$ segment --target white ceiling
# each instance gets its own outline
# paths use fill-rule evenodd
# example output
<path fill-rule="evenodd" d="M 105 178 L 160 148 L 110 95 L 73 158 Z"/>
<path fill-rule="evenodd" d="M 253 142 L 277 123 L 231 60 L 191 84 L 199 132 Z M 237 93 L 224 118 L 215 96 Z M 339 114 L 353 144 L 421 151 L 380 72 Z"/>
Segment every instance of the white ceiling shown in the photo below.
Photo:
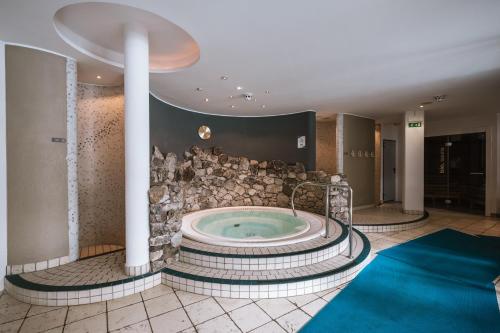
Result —
<path fill-rule="evenodd" d="M 339 112 L 345 112 L 379 118 L 416 108 L 421 102 L 430 101 L 433 95 L 447 94 L 450 101 L 426 107 L 428 117 L 500 111 L 500 0 L 358 0 L 354 1 L 254 0 L 123 0 L 110 2 L 130 5 L 154 13 L 177 25 L 191 35 L 198 44 L 201 53 L 199 62 L 180 72 L 151 74 L 150 87 L 155 94 L 174 105 L 207 113 L 231 115 L 265 115 L 289 113 L 307 110 L 316 110 L 320 119 Z M 0 40 L 36 46 L 76 58 L 79 63 L 79 81 L 111 85 L 121 81 L 121 70 L 93 59 L 77 51 L 63 41 L 53 27 L 53 17 L 56 11 L 66 5 L 85 1 L 63 0 L 1 0 L 0 5 Z M 252 92 L 257 100 L 249 102 L 237 97 L 230 99 L 230 95 L 236 96 L 243 92 Z M 221 80 L 220 75 L 227 75 L 229 80 Z M 88 24 L 93 25 L 93 18 L 89 15 Z M 235 86 L 243 86 L 243 90 L 237 91 Z M 95 75 L 102 75 L 98 82 Z M 196 92 L 198 86 L 204 91 Z"/>

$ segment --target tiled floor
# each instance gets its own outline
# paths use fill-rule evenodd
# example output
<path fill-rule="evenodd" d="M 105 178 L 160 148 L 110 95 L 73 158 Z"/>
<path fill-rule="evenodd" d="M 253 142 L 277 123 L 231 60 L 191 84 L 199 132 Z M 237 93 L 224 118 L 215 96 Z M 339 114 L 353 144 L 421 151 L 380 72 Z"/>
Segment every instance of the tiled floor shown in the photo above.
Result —
<path fill-rule="evenodd" d="M 418 215 L 404 214 L 402 211 L 402 207 L 401 203 L 386 203 L 382 205 L 375 207 L 358 210 L 353 211 L 353 224 L 374 224 L 372 225 L 381 224 L 385 224 L 405 222 L 413 221 L 419 219 L 424 215 Z"/>
<path fill-rule="evenodd" d="M 83 285 L 95 284 L 116 281 L 128 278 L 124 273 L 125 251 L 120 251 L 100 256 L 94 257 L 41 271 L 20 274 L 24 279 L 31 282 L 50 285 L 64 286 Z"/>
<path fill-rule="evenodd" d="M 102 245 L 98 245 L 88 246 L 80 248 L 80 254 L 79 258 L 81 259 L 95 256 L 124 249 L 124 247 L 120 245 L 106 244 Z"/>
<path fill-rule="evenodd" d="M 161 285 L 141 293 L 110 301 L 86 305 L 65 307 L 47 307 L 30 305 L 19 302 L 5 294 L 0 297 L 0 332 L 62 332 L 64 327 L 64 332 L 197 332 L 295 332 L 313 315 L 339 293 L 344 286 L 314 294 L 295 297 L 259 300 L 245 299 L 231 299 L 203 296 L 175 290 Z M 368 234 L 374 252 L 447 227 L 473 234 L 481 234 L 500 236 L 500 220 L 436 210 L 431 210 L 429 222 L 421 228 L 401 232 Z"/>

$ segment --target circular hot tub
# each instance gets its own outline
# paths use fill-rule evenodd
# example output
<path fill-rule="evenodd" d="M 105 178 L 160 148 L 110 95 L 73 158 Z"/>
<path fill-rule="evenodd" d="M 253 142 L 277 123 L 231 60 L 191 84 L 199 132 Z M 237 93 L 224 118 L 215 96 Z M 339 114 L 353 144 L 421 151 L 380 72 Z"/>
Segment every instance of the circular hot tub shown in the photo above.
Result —
<path fill-rule="evenodd" d="M 324 218 L 314 214 L 302 211 L 297 211 L 297 217 L 294 216 L 292 210 L 287 208 L 244 206 L 246 207 L 230 207 L 210 209 L 187 214 L 183 217 L 182 228 L 183 235 L 189 238 L 200 242 L 217 245 L 242 247 L 277 246 L 295 243 L 312 239 L 321 235 L 324 223 Z"/>

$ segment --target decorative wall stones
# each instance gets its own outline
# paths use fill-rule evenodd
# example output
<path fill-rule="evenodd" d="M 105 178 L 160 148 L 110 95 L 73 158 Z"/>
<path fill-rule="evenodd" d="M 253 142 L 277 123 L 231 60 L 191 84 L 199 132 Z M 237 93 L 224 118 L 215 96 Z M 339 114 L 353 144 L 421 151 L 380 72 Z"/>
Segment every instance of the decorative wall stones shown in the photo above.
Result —
<path fill-rule="evenodd" d="M 124 245 L 125 235 L 125 229 L 124 168 L 124 138 L 123 133 L 124 109 L 123 86 L 111 87 L 82 84 L 78 84 L 78 182 L 79 204 L 79 237 L 80 247 L 103 244 L 109 244 Z"/>
<path fill-rule="evenodd" d="M 184 160 L 178 160 L 174 153 L 163 155 L 156 146 L 153 152 L 151 163 L 150 214 L 150 257 L 152 270 L 157 270 L 166 266 L 170 261 L 175 259 L 182 239 L 181 228 L 182 214 L 202 209 L 232 206 L 267 206 L 290 207 L 290 199 L 293 190 L 298 183 L 308 181 L 327 183 L 332 182 L 338 185 L 347 185 L 346 179 L 339 175 L 332 176 L 322 171 L 305 171 L 303 164 L 288 165 L 280 160 L 264 161 L 249 160 L 245 157 L 228 156 L 220 148 L 204 149 L 193 146 L 189 152 L 184 152 Z M 296 190 L 295 208 L 324 215 L 324 189 L 309 186 Z M 330 206 L 330 216 L 346 222 L 348 217 L 347 198 L 347 188 L 331 191 Z"/>

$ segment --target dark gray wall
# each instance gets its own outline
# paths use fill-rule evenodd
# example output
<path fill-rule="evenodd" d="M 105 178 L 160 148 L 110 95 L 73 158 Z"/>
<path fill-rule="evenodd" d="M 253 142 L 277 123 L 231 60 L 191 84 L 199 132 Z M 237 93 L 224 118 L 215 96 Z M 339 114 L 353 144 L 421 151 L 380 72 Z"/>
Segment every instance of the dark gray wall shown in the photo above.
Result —
<path fill-rule="evenodd" d="M 374 179 L 375 175 L 375 158 L 371 157 L 364 157 L 364 152 L 368 150 L 368 153 L 375 152 L 375 120 L 350 115 L 344 115 L 343 127 L 344 139 L 344 151 L 349 154 L 344 156 L 344 173 L 347 177 L 349 183 L 353 189 L 353 206 L 361 206 L 374 204 L 374 199 L 375 183 Z M 363 156 L 359 158 L 357 154 L 361 149 Z M 356 156 L 352 157 L 350 153 L 355 150 Z"/>
<path fill-rule="evenodd" d="M 192 112 L 174 107 L 163 102 L 150 95 L 150 144 L 158 146 L 162 152 L 175 152 L 180 158 L 184 151 L 195 145 L 204 148 L 216 146 L 220 147 L 230 155 L 243 156 L 258 160 L 269 160 L 278 159 L 289 163 L 302 162 L 308 170 L 315 170 L 316 155 L 315 138 L 316 124 L 315 113 L 311 111 L 282 116 L 260 117 L 233 117 L 208 115 Z M 212 137 L 208 140 L 201 140 L 197 134 L 198 128 L 203 125 L 209 126 L 212 132 Z M 297 137 L 306 135 L 306 148 L 297 149 Z"/>

